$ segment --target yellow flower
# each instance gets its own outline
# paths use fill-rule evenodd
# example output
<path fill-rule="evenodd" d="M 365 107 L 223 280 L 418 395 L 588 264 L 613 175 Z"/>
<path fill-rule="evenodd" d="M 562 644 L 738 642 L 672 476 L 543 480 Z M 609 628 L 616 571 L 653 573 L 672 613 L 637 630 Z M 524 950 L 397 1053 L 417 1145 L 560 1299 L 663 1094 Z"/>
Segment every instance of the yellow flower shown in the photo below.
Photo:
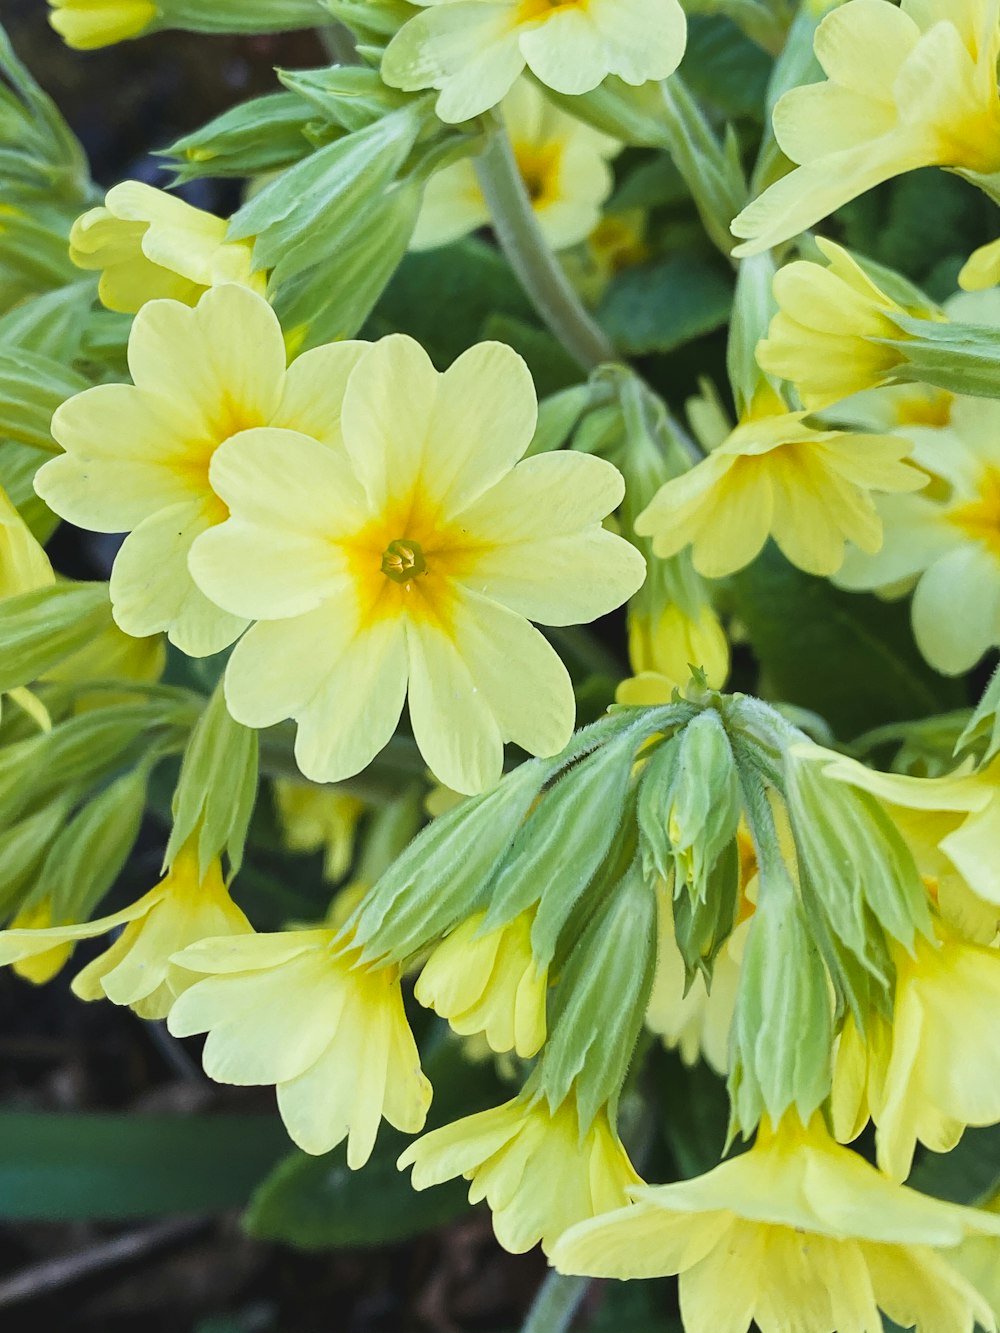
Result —
<path fill-rule="evenodd" d="M 438 88 L 437 115 L 446 122 L 457 123 L 481 114 L 500 102 L 526 67 L 545 85 L 563 94 L 576 95 L 594 89 L 611 73 L 634 85 L 671 75 L 681 60 L 686 42 L 686 20 L 678 0 L 495 0 L 487 5 L 478 0 L 421 0 L 430 7 L 408 21 L 394 37 L 383 58 L 382 77 L 390 86 L 411 90 Z"/>
<path fill-rule="evenodd" d="M 963 930 L 988 943 L 996 935 L 1000 903 L 1000 779 L 1000 756 L 978 771 L 966 763 L 950 775 L 935 779 L 877 772 L 842 756 L 824 768 L 825 775 L 868 791 L 877 798 L 906 839 L 922 875 L 932 883 L 942 912 Z M 969 901 L 970 890 L 987 908 Z"/>
<path fill-rule="evenodd" d="M 907 336 L 893 318 L 897 315 L 916 314 L 936 316 L 935 311 L 904 309 L 872 282 L 847 251 L 829 241 L 816 238 L 829 267 L 801 260 L 780 268 L 772 285 L 779 308 L 771 323 L 767 338 L 757 345 L 757 361 L 766 372 L 794 383 L 805 407 L 815 412 L 851 395 L 886 383 L 904 358 L 901 353 L 880 343 L 882 339 L 901 339 Z"/>
<path fill-rule="evenodd" d="M 646 1186 L 630 1191 L 634 1204 L 573 1228 L 556 1246 L 552 1259 L 559 1271 L 630 1279 L 679 1274 L 681 1316 L 687 1333 L 746 1333 L 754 1320 L 762 1333 L 881 1333 L 880 1309 L 894 1322 L 922 1333 L 972 1329 L 975 1320 L 991 1331 L 997 1327 L 986 1302 L 950 1261 L 951 1253 L 967 1236 L 990 1236 L 1000 1260 L 1000 1220 L 991 1214 L 942 1202 L 887 1180 L 864 1160 L 831 1140 L 818 1114 L 806 1128 L 791 1114 L 774 1131 L 763 1121 L 752 1149 L 702 1176 L 666 1186 Z"/>
<path fill-rule="evenodd" d="M 773 117 L 775 135 L 782 150 L 799 167 L 771 186 L 735 219 L 732 232 L 748 241 L 734 250 L 736 257 L 758 253 L 804 231 L 851 200 L 892 177 L 919 167 L 937 165 L 974 177 L 1000 171 L 1000 104 L 996 73 L 1000 42 L 1000 0 L 903 0 L 899 9 L 883 0 L 849 0 L 825 18 L 815 34 L 815 52 L 828 80 L 791 89 L 778 100 Z"/>
<path fill-rule="evenodd" d="M 10 965 L 17 976 L 36 985 L 43 985 L 59 973 L 72 954 L 75 944 L 74 940 L 64 940 L 41 952 L 27 954 L 14 960 Z M 54 923 L 52 903 L 51 898 L 43 897 L 23 906 L 13 918 L 10 925 L 10 931 L 31 931 L 50 928 Z"/>
<path fill-rule="evenodd" d="M 531 908 L 503 926 L 484 932 L 480 929 L 486 913 L 480 911 L 463 922 L 432 951 L 415 986 L 415 999 L 447 1020 L 456 1033 L 465 1036 L 483 1032 L 491 1049 L 498 1054 L 514 1050 L 522 1059 L 535 1055 L 545 1041 L 548 969 L 535 963 L 529 936 L 535 913 Z"/>
<path fill-rule="evenodd" d="M 636 533 L 653 537 L 654 553 L 667 558 L 691 544 L 694 567 L 705 577 L 721 577 L 742 568 L 757 556 L 770 534 L 791 563 L 810 573 L 829 576 L 841 566 L 847 540 L 867 551 L 878 551 L 882 541 L 882 526 L 871 491 L 910 491 L 925 484 L 925 476 L 904 462 L 910 443 L 897 437 L 814 430 L 803 422 L 807 414 L 785 412 L 776 396 L 770 393 L 758 397 L 750 414 L 725 441 L 688 472 L 664 484 L 635 522 Z"/>
<path fill-rule="evenodd" d="M 149 0 L 49 0 L 52 11 L 50 15 L 51 26 L 60 34 L 69 46 L 81 50 L 94 49 L 139 36 L 160 14 L 159 8 Z"/>
<path fill-rule="evenodd" d="M 896 983 L 891 1024 L 875 1013 L 869 1017 L 863 1036 L 849 1017 L 840 1040 L 834 1072 L 833 1111 L 835 1133 L 844 1141 L 856 1137 L 870 1118 L 876 1123 L 877 1162 L 883 1171 L 901 1181 L 909 1174 L 917 1141 L 936 1152 L 946 1153 L 956 1146 L 966 1127 L 1000 1123 L 1000 1040 L 996 1020 L 1000 998 L 1000 950 L 966 941 L 942 926 L 937 943 L 917 937 L 914 957 L 895 949 Z"/>
<path fill-rule="evenodd" d="M 209 485 L 209 463 L 220 443 L 250 428 L 265 425 L 292 427 L 326 443 L 337 442 L 343 385 L 361 351 L 361 344 L 345 343 L 315 349 L 297 359 L 286 373 L 284 344 L 276 315 L 262 297 L 235 284 L 208 290 L 193 310 L 173 300 L 148 303 L 135 318 L 129 341 L 129 364 L 134 384 L 101 384 L 69 399 L 54 414 L 51 430 L 66 452 L 43 465 L 34 478 L 37 492 L 62 518 L 95 531 L 129 534 L 116 557 L 109 585 L 116 620 L 125 633 L 141 638 L 162 631 L 182 650 L 194 656 L 212 654 L 232 643 L 248 622 L 217 608 L 199 591 L 188 573 L 188 552 L 197 534 L 225 519 L 227 511 Z"/>
<path fill-rule="evenodd" d="M 845 588 L 899 595 L 914 588 L 911 612 L 915 638 L 922 654 L 933 667 L 946 675 L 964 674 L 990 649 L 1000 644 L 1000 405 L 989 399 L 959 397 L 952 400 L 945 426 L 908 428 L 905 432 L 914 444 L 913 459 L 932 480 L 922 495 L 880 497 L 878 504 L 886 536 L 879 552 L 850 551 L 836 581 Z"/>
<path fill-rule="evenodd" d="M 239 1085 L 275 1084 L 280 1114 L 293 1141 L 307 1153 L 324 1154 L 347 1138 L 347 1161 L 352 1170 L 364 1165 L 372 1151 L 381 1119 L 410 1134 L 422 1128 L 431 1098 L 431 1087 L 421 1071 L 418 1052 L 404 1012 L 398 966 L 359 968 L 357 947 L 335 943 L 337 932 L 329 928 L 249 935 L 241 939 L 207 939 L 174 957 L 177 966 L 203 975 L 181 996 L 169 1014 L 169 1030 L 179 1037 L 208 1032 L 202 1060 L 207 1074 L 218 1082 Z"/>
<path fill-rule="evenodd" d="M 608 160 L 619 152 L 623 145 L 555 107 L 528 79 L 520 79 L 504 99 L 502 109 L 512 143 L 515 158 L 544 238 L 554 250 L 562 250 L 584 241 L 600 221 L 602 205 L 612 192 L 614 178 Z M 490 213 L 480 187 L 473 162 L 468 157 L 434 174 L 426 187 L 411 247 L 419 250 L 445 245 L 489 223 Z"/>
<path fill-rule="evenodd" d="M 470 1202 L 487 1201 L 493 1213 L 493 1225 L 499 1244 L 512 1253 L 523 1253 L 539 1242 L 548 1254 L 559 1237 L 573 1224 L 625 1204 L 629 1187 L 641 1184 L 603 1108 L 591 1126 L 583 1131 L 573 1095 L 553 1110 L 544 1099 L 523 1093 L 511 1101 L 432 1131 L 406 1149 L 399 1159 L 400 1170 L 413 1166 L 412 1185 L 418 1191 L 461 1175 L 471 1181 Z"/>
<path fill-rule="evenodd" d="M 206 936 L 234 935 L 251 931 L 250 923 L 229 897 L 217 860 L 211 864 L 204 878 L 200 878 L 196 854 L 189 844 L 179 852 L 162 881 L 140 899 L 116 913 L 84 923 L 33 928 L 15 928 L 0 932 L 0 965 L 13 964 L 30 980 L 43 980 L 59 951 L 79 941 L 124 928 L 108 949 L 77 974 L 71 988 L 84 1001 L 106 997 L 116 1004 L 129 1006 L 143 1018 L 164 1018 L 174 1000 L 193 979 L 171 963 L 171 954 Z M 49 920 L 52 913 L 42 902 L 30 920 Z M 32 966 L 31 960 L 47 960 Z"/>
<path fill-rule="evenodd" d="M 690 616 L 677 604 L 666 604 L 656 616 L 645 616 L 630 609 L 628 621 L 629 658 L 635 674 L 621 682 L 616 691 L 616 702 L 631 705 L 651 705 L 669 702 L 675 689 L 683 689 L 690 681 L 692 667 L 701 668 L 710 687 L 721 689 L 729 673 L 730 658 L 728 640 L 719 618 L 709 603 L 705 601 L 699 609 L 697 616 Z"/>
<path fill-rule="evenodd" d="M 965 291 L 976 291 L 991 288 L 1000 283 L 1000 239 L 978 248 L 968 259 L 959 274 L 959 284 Z"/>
<path fill-rule="evenodd" d="M 343 449 L 324 446 L 296 431 L 256 430 L 220 448 L 211 462 L 211 483 L 232 514 L 230 520 L 197 540 L 190 565 L 203 592 L 233 614 L 260 620 L 237 645 L 226 672 L 226 698 L 235 719 L 258 728 L 291 716 L 299 722 L 295 754 L 302 772 L 316 781 L 338 781 L 363 769 L 392 736 L 407 692 L 412 729 L 423 757 L 438 779 L 462 794 L 478 792 L 498 781 L 507 738 L 534 754 L 554 755 L 571 737 L 575 707 L 569 676 L 556 653 L 528 620 L 560 625 L 590 620 L 620 605 L 643 581 L 644 561 L 629 543 L 602 528 L 600 520 L 622 500 L 623 479 L 613 466 L 596 458 L 568 452 L 543 454 L 518 463 L 532 436 L 536 413 L 535 390 L 523 361 L 506 346 L 486 343 L 469 350 L 441 376 L 413 340 L 392 335 L 366 352 L 350 376 L 342 412 Z"/>
<path fill-rule="evenodd" d="M 225 283 L 237 283 L 264 294 L 267 275 L 252 270 L 252 241 L 226 242 L 227 222 L 172 195 L 138 181 L 126 181 L 110 189 L 102 206 L 91 209 L 75 220 L 69 238 L 70 259 L 81 269 L 101 271 L 98 293 L 104 305 L 115 312 L 134 313 L 151 299 L 170 298 L 194 306 L 207 288 Z"/>
<path fill-rule="evenodd" d="M 358 823 L 368 807 L 363 801 L 345 792 L 278 778 L 274 783 L 274 796 L 287 847 L 292 851 L 309 852 L 324 850 L 324 877 L 331 882 L 339 881 L 347 874 L 352 861 Z"/>
<path fill-rule="evenodd" d="M 4 490 L 0 486 L 0 600 L 27 592 L 55 583 L 55 576 L 47 555 Z"/>

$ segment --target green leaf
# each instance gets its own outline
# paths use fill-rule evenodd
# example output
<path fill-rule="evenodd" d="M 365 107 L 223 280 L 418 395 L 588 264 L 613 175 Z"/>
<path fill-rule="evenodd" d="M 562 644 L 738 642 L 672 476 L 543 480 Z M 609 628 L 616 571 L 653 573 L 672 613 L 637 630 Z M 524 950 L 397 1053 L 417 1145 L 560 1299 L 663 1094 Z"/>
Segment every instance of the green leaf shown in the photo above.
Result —
<path fill-rule="evenodd" d="M 733 291 L 732 280 L 721 264 L 692 253 L 674 255 L 665 260 L 623 271 L 609 288 L 598 310 L 598 319 L 619 351 L 626 355 L 642 355 L 654 352 L 665 353 L 722 326 L 729 317 Z"/>
<path fill-rule="evenodd" d="M 76 1221 L 221 1211 L 243 1204 L 261 1175 L 275 1163 L 287 1142 L 281 1123 L 273 1116 L 149 1116 L 133 1114 L 72 1114 L 0 1111 L 0 1218 L 5 1220 Z"/>
<path fill-rule="evenodd" d="M 995 1196 L 1000 1188 L 1000 1124 L 988 1127 L 967 1129 L 956 1148 L 944 1155 L 924 1150 L 907 1182 L 910 1187 L 930 1195 L 960 1204 L 981 1205 Z"/>
<path fill-rule="evenodd" d="M 683 63 L 683 75 L 692 92 L 730 119 L 745 117 L 759 120 L 773 66 L 772 58 L 725 17 L 690 16 L 688 22 L 688 40 Z"/>
<path fill-rule="evenodd" d="M 592 1320 L 581 1325 L 581 1333 L 684 1333 L 679 1317 L 666 1312 L 674 1305 L 676 1289 L 672 1281 L 665 1278 L 653 1281 L 604 1284 L 601 1302 Z"/>
<path fill-rule="evenodd" d="M 885 603 L 873 597 L 836 590 L 828 581 L 804 574 L 790 564 L 771 546 L 757 561 L 731 579 L 732 605 L 745 629 L 761 668 L 758 694 L 815 711 L 825 718 L 839 737 L 849 739 L 866 730 L 892 722 L 912 720 L 959 707 L 966 703 L 962 683 L 939 676 L 920 657 L 909 626 L 909 603 Z"/>
<path fill-rule="evenodd" d="M 412 1190 L 407 1176 L 398 1171 L 395 1164 L 408 1139 L 383 1125 L 373 1155 L 363 1172 L 353 1172 L 347 1167 L 343 1146 L 319 1158 L 296 1152 L 284 1160 L 256 1192 L 244 1217 L 245 1230 L 258 1239 L 283 1241 L 305 1250 L 382 1245 L 416 1236 L 453 1220 L 467 1209 L 467 1184 L 458 1180 L 420 1193 Z M 445 1034 L 424 1060 L 424 1069 L 436 1090 L 427 1129 L 500 1103 L 507 1095 L 495 1076 L 492 1061 L 472 1064 L 463 1057 L 463 1043 Z"/>
<path fill-rule="evenodd" d="M 531 323 L 532 309 L 505 260 L 490 246 L 473 238 L 444 248 L 407 255 L 373 313 L 363 336 L 377 338 L 391 332 L 405 332 L 419 341 L 439 368 L 444 368 L 481 337 L 481 332 L 489 319 L 503 314 Z"/>

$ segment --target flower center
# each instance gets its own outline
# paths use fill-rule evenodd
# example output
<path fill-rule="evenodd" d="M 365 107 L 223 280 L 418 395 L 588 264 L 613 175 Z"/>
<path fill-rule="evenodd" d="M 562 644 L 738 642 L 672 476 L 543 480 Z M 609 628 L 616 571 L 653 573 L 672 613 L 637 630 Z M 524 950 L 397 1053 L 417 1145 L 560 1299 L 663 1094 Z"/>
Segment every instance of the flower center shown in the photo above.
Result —
<path fill-rule="evenodd" d="M 1000 558 L 1000 468 L 990 467 L 983 472 L 980 484 L 980 493 L 978 498 L 955 509 L 951 515 L 951 520 L 968 536 L 983 543 L 993 556 Z"/>
<path fill-rule="evenodd" d="M 571 8 L 586 8 L 589 0 L 521 0 L 516 13 L 516 22 L 520 24 L 547 17 L 557 10 Z"/>
<path fill-rule="evenodd" d="M 381 571 L 392 581 L 402 584 L 408 583 L 411 579 L 426 572 L 427 567 L 421 546 L 407 537 L 390 542 L 382 556 Z"/>

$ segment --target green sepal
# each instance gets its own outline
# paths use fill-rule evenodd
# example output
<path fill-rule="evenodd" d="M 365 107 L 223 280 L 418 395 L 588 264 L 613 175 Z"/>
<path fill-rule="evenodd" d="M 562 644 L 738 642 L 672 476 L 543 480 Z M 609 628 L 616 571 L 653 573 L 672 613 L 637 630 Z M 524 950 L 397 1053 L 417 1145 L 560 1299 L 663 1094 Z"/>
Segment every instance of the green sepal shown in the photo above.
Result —
<path fill-rule="evenodd" d="M 718 858 L 735 838 L 742 808 L 739 783 L 733 755 L 726 731 L 715 709 L 705 709 L 680 732 L 674 786 L 668 807 L 660 813 L 666 824 L 671 843 L 676 895 L 685 889 L 696 899 L 705 898 L 708 877 Z"/>
<path fill-rule="evenodd" d="M 910 951 L 918 933 L 933 938 L 927 895 L 915 859 L 893 823 L 873 795 L 824 776 L 823 765 L 831 756 L 821 749 L 804 745 L 793 747 L 785 759 L 784 786 L 800 864 L 808 867 L 808 874 L 817 891 L 810 898 L 825 917 L 829 928 L 864 967 L 880 978 L 879 958 L 872 956 L 873 923 Z"/>
<path fill-rule="evenodd" d="M 727 372 L 736 408 L 737 419 L 742 419 L 747 413 L 759 388 L 768 380 L 756 362 L 756 346 L 766 334 L 777 307 L 772 288 L 776 268 L 772 252 L 740 260 L 727 349 Z"/>
<path fill-rule="evenodd" d="M 278 77 L 283 85 L 315 108 L 327 119 L 351 133 L 364 129 L 389 114 L 413 103 L 414 95 L 390 88 L 383 83 L 377 71 L 363 66 L 335 66 L 305 70 L 277 70 Z"/>
<path fill-rule="evenodd" d="M 299 352 L 330 342 L 354 337 L 362 327 L 404 258 L 415 226 L 423 192 L 417 185 L 408 182 L 394 185 L 366 215 L 366 226 L 355 228 L 343 242 L 332 247 L 324 261 L 276 284 L 270 298 L 286 333 L 299 337 Z"/>
<path fill-rule="evenodd" d="M 17 911 L 24 900 L 25 894 L 37 880 L 39 870 L 51 843 L 65 825 L 75 802 L 75 793 L 71 790 L 58 795 L 34 813 L 4 828 L 0 835 L 0 917 L 5 917 Z"/>
<path fill-rule="evenodd" d="M 988 763 L 1000 750 L 1000 666 L 992 676 L 981 699 L 955 745 L 955 753 L 967 748 L 980 747 L 985 741 L 985 748 L 981 754 L 981 763 Z"/>
<path fill-rule="evenodd" d="M 408 107 L 316 150 L 310 157 L 288 169 L 247 202 L 231 219 L 228 236 L 234 240 L 255 237 L 254 261 L 257 268 L 274 270 L 273 281 L 277 284 L 327 259 L 354 232 L 370 227 L 371 214 L 407 158 L 421 128 L 421 116 Z"/>
<path fill-rule="evenodd" d="M 900 361 L 891 371 L 893 382 L 921 382 L 956 394 L 993 398 L 1000 398 L 1000 330 L 985 326 L 936 321 L 894 313 L 893 320 L 900 328 L 903 335 L 898 339 L 873 339 L 898 353 Z"/>
<path fill-rule="evenodd" d="M 13 743 L 0 750 L 0 826 L 4 826 L 69 787 L 94 785 L 154 749 L 160 752 L 180 746 L 194 720 L 187 698 L 160 697 L 141 702 L 117 704 L 87 711 L 57 724 L 50 730 Z"/>
<path fill-rule="evenodd" d="M 483 930 L 502 926 L 537 903 L 531 934 L 532 951 L 539 966 L 551 963 L 560 933 L 573 908 L 603 862 L 621 821 L 637 742 L 628 732 L 596 750 L 591 756 L 569 770 L 550 788 L 524 823 L 492 885 Z"/>
<path fill-rule="evenodd" d="M 345 936 L 350 934 L 363 949 L 363 960 L 388 959 L 401 961 L 415 955 L 447 933 L 459 921 L 474 912 L 486 885 L 510 848 L 525 817 L 551 771 L 551 763 L 533 759 L 506 775 L 495 789 L 461 804 L 432 822 L 405 849 L 371 889 L 344 927 Z"/>
<path fill-rule="evenodd" d="M 590 404 L 592 393 L 590 385 L 575 385 L 547 397 L 539 403 L 538 419 L 535 432 L 525 457 L 561 449 L 570 438 Z"/>
<path fill-rule="evenodd" d="M 229 109 L 203 126 L 175 141 L 158 155 L 170 159 L 174 172 L 174 183 L 180 183 L 204 176 L 239 177 L 266 173 L 290 167 L 310 154 L 315 146 L 307 136 L 306 130 L 314 114 L 308 103 L 292 92 L 277 92 L 251 99 Z"/>
<path fill-rule="evenodd" d="M 413 5 L 401 0 L 321 0 L 323 7 L 352 33 L 360 45 L 383 49 L 399 29 L 416 12 Z"/>
<path fill-rule="evenodd" d="M 560 1105 L 574 1088 L 583 1134 L 604 1105 L 616 1107 L 645 1015 L 654 972 L 656 949 L 656 897 L 636 861 L 623 878 L 611 889 L 574 948 L 562 970 L 553 996 L 550 1031 L 538 1069 L 539 1084 L 552 1107 Z"/>
<path fill-rule="evenodd" d="M 52 414 L 66 399 L 89 387 L 89 382 L 78 373 L 47 356 L 13 345 L 0 346 L 0 439 L 12 440 L 52 453 L 60 452 L 50 432 Z"/>
<path fill-rule="evenodd" d="M 673 918 L 675 939 L 684 962 L 688 986 L 699 972 L 710 987 L 715 959 L 735 928 L 740 906 L 740 860 L 737 842 L 733 838 L 717 856 L 707 876 L 703 895 L 699 897 L 674 887 Z"/>
<path fill-rule="evenodd" d="M 680 746 L 680 736 L 676 735 L 659 745 L 647 762 L 639 785 L 637 804 L 637 820 L 641 855 L 645 874 L 651 879 L 657 876 L 666 883 L 672 876 L 673 866 L 672 846 L 667 826 L 667 815 L 676 780 L 677 763 Z"/>
<path fill-rule="evenodd" d="M 82 807 L 52 842 L 39 872 L 36 893 L 27 896 L 26 903 L 32 902 L 36 896 L 50 900 L 53 922 L 78 922 L 87 920 L 118 877 L 137 838 L 145 807 L 149 766 L 141 764 L 111 783 Z"/>
<path fill-rule="evenodd" d="M 5 599 L 0 624 L 0 693 L 29 684 L 57 666 L 64 659 L 89 643 L 99 634 L 113 625 L 107 583 L 55 583 Z"/>
<path fill-rule="evenodd" d="M 208 34 L 266 34 L 314 27 L 322 23 L 324 13 L 318 0 L 158 0 L 161 16 L 155 26 Z"/>
<path fill-rule="evenodd" d="M 749 1135 L 765 1112 L 774 1124 L 793 1105 L 806 1123 L 830 1091 L 833 1030 L 831 996 L 827 972 L 790 881 L 774 873 L 762 873 L 759 899 L 745 946 L 730 1037 L 730 1071 L 728 1079 L 733 1131 Z"/>
<path fill-rule="evenodd" d="M 168 867 L 187 840 L 196 834 L 200 877 L 204 879 L 212 862 L 225 851 L 229 864 L 229 879 L 236 875 L 241 865 L 250 819 L 254 810 L 258 781 L 258 732 L 236 722 L 228 712 L 221 682 L 211 697 L 189 738 L 172 802 L 173 826 L 163 862 Z"/>

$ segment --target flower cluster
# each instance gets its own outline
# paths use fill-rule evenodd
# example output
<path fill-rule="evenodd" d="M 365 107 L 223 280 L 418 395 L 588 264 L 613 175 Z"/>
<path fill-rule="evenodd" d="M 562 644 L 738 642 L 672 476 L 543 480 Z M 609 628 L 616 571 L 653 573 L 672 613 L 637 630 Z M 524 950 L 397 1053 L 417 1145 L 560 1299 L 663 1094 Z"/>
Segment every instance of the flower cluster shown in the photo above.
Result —
<path fill-rule="evenodd" d="M 540 1247 L 559 1273 L 620 1279 L 678 1276 L 681 1319 L 689 1333 L 874 1333 L 884 1319 L 928 1333 L 997 1329 L 1000 1172 L 984 1160 L 977 1196 L 950 1153 L 988 1154 L 966 1130 L 1000 1126 L 1000 676 L 983 689 L 1000 643 L 1000 248 L 979 206 L 1000 203 L 1000 0 L 855 0 L 702 5 L 669 0 L 51 0 L 51 24 L 83 50 L 162 30 L 264 34 L 320 25 L 342 61 L 280 73 L 281 88 L 232 107 L 167 150 L 178 182 L 225 176 L 252 186 L 230 217 L 135 180 L 98 193 L 70 128 L 1 40 L 0 353 L 0 961 L 39 986 L 85 951 L 71 991 L 167 1024 L 162 1041 L 196 1041 L 215 1083 L 272 1088 L 288 1135 L 305 1154 L 401 1168 L 419 1192 L 463 1177 L 509 1252 Z M 136 898 L 134 848 L 166 814 L 164 783 L 174 782 L 159 882 Z M 64 578 L 60 520 L 92 564 L 105 553 L 107 583 Z"/>

